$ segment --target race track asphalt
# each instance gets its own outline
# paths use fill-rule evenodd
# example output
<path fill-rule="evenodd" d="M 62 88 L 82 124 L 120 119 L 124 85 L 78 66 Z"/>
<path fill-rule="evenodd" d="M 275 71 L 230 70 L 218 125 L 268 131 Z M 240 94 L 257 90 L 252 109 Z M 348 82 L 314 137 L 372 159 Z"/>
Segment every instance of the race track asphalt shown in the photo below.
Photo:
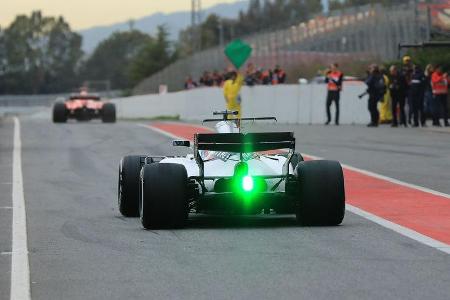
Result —
<path fill-rule="evenodd" d="M 117 208 L 117 167 L 121 156 L 128 154 L 176 154 L 170 144 L 170 139 L 132 122 L 120 122 L 110 125 L 95 122 L 55 125 L 42 116 L 21 116 L 22 134 L 22 159 L 27 217 L 32 299 L 336 299 L 448 299 L 450 294 L 450 256 L 348 212 L 341 227 L 299 227 L 291 216 L 214 217 L 192 215 L 186 229 L 176 230 L 144 231 L 137 220 L 120 217 Z M 277 130 L 295 130 L 300 151 L 319 156 L 340 160 L 347 164 L 448 193 L 450 189 L 450 134 L 414 129 L 366 128 L 355 126 L 328 127 L 276 125 Z M 11 207 L 11 168 L 13 124 L 11 118 L 0 121 L 0 185 L 0 206 Z M 11 210 L 0 208 L 0 273 L 0 299 L 9 299 L 9 252 L 11 248 Z"/>

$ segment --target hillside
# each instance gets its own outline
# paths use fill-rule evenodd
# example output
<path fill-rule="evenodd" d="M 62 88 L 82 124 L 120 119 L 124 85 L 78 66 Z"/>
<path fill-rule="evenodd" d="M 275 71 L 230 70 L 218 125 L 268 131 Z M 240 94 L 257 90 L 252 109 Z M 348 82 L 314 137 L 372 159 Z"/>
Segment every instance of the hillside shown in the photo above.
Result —
<path fill-rule="evenodd" d="M 190 11 L 184 11 L 167 14 L 157 13 L 138 19 L 134 20 L 134 28 L 150 34 L 154 33 L 158 25 L 165 24 L 169 30 L 171 40 L 177 40 L 179 31 L 190 25 L 191 15 Z M 124 22 L 114 24 L 107 26 L 102 26 L 94 27 L 79 31 L 83 38 L 83 45 L 82 47 L 85 52 L 90 53 L 94 50 L 98 43 L 105 39 L 115 31 L 124 31 L 130 29 L 129 20 L 124 20 Z M 226 18 L 234 18 L 238 16 L 239 11 L 248 9 L 248 0 L 244 0 L 233 3 L 225 4 L 221 4 L 208 8 L 203 11 L 203 18 L 212 13 L 213 13 Z"/>

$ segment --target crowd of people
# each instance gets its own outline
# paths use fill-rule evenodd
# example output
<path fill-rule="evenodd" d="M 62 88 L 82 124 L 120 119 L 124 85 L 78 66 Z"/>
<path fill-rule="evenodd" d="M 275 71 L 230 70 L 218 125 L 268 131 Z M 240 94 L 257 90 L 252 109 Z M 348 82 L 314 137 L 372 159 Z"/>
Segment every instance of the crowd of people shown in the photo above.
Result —
<path fill-rule="evenodd" d="M 418 65 L 412 63 L 411 57 L 405 55 L 401 65 L 391 65 L 388 69 L 374 64 L 369 66 L 365 83 L 367 87 L 366 92 L 359 96 L 361 98 L 368 94 L 368 108 L 370 115 L 370 121 L 367 127 L 376 127 L 381 123 L 390 123 L 392 127 L 404 126 L 425 127 L 427 118 L 431 117 L 433 126 L 449 126 L 448 115 L 448 95 L 450 83 L 450 76 L 438 65 L 428 65 L 424 70 Z M 236 99 L 236 103 L 240 103 L 239 92 L 230 92 L 232 84 L 236 85 L 236 90 L 239 91 L 242 85 L 252 86 L 257 85 L 273 85 L 286 83 L 286 72 L 277 65 L 273 70 L 256 68 L 254 64 L 249 63 L 244 71 L 237 72 L 232 69 L 227 69 L 223 72 L 214 71 L 214 72 L 205 71 L 197 83 L 190 75 L 185 82 L 185 89 L 192 89 L 198 87 L 223 87 L 225 92 L 225 98 Z M 328 91 L 326 101 L 327 120 L 324 125 L 329 125 L 332 121 L 330 109 L 334 102 L 335 108 L 335 124 L 339 126 L 339 104 L 344 75 L 339 69 L 338 63 L 333 63 L 325 72 L 325 81 Z M 230 103 L 235 102 L 226 100 Z"/>
<path fill-rule="evenodd" d="M 243 73 L 244 79 L 244 84 L 248 86 L 261 85 L 273 85 L 286 83 L 286 72 L 278 65 L 273 69 L 267 69 L 257 68 L 253 63 L 247 64 L 245 72 Z M 224 83 L 234 74 L 232 69 L 227 69 L 222 72 L 216 71 L 211 72 L 209 71 L 204 71 L 202 76 L 197 81 L 192 78 L 192 76 L 188 76 L 185 81 L 184 88 L 187 89 L 191 89 L 199 87 L 223 87 Z"/>
<path fill-rule="evenodd" d="M 375 64 L 370 66 L 366 83 L 368 87 L 367 91 L 369 95 L 368 105 L 371 116 L 371 121 L 367 126 L 374 127 L 378 126 L 380 119 L 385 122 L 389 122 L 389 115 L 392 116 L 391 127 L 403 126 L 407 127 L 410 125 L 414 127 L 426 126 L 427 115 L 431 116 L 433 126 L 450 126 L 448 120 L 448 110 L 447 101 L 450 78 L 439 65 L 434 66 L 430 64 L 424 70 L 418 65 L 413 64 L 409 56 L 405 56 L 401 67 L 394 65 L 390 66 L 387 72 Z M 377 102 L 385 102 L 390 100 L 391 103 L 390 112 L 385 113 L 384 119 L 379 117 Z M 439 120 L 443 118 L 443 125 Z"/>
<path fill-rule="evenodd" d="M 433 126 L 449 126 L 448 115 L 448 96 L 450 81 L 448 73 L 444 72 L 441 66 L 429 64 L 424 70 L 418 65 L 412 63 L 411 57 L 405 55 L 401 66 L 391 65 L 388 70 L 375 64 L 369 66 L 366 79 L 367 91 L 358 97 L 368 96 L 368 109 L 370 113 L 370 122 L 367 127 L 376 127 L 381 123 L 390 123 L 392 127 L 403 126 L 426 127 L 427 116 L 431 117 Z M 343 75 L 336 64 L 332 64 L 326 73 L 326 80 L 328 90 L 326 102 L 327 117 L 326 126 L 331 122 L 330 107 L 334 101 L 336 108 L 335 124 L 339 126 L 339 101 L 342 84 Z M 443 118 L 443 125 L 439 120 Z"/>

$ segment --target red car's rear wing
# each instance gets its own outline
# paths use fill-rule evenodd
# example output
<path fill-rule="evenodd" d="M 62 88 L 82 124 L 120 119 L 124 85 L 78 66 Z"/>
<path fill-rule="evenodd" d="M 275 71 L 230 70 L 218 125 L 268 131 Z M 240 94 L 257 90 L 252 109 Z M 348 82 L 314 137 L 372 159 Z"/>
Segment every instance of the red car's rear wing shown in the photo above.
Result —
<path fill-rule="evenodd" d="M 83 95 L 79 94 L 81 95 L 71 95 L 69 98 L 69 100 L 89 100 L 98 101 L 102 99 L 99 96 L 95 95 Z"/>

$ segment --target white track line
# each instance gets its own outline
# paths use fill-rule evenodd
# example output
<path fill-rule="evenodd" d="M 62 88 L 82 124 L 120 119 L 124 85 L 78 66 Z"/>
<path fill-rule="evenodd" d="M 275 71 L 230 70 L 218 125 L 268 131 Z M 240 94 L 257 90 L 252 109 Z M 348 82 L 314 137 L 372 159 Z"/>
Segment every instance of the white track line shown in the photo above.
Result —
<path fill-rule="evenodd" d="M 346 203 L 346 210 L 375 223 L 416 241 L 448 254 L 450 254 L 450 245 L 434 239 L 415 231 L 377 216 L 373 214 Z M 368 176 L 373 177 L 403 186 L 450 199 L 450 195 L 420 186 L 408 183 L 389 177 L 365 170 L 342 164 L 343 168 L 345 168 Z M 152 130 L 173 139 L 184 139 L 177 136 L 154 127 L 150 125 L 139 124 L 139 126 Z M 303 156 L 316 160 L 324 159 L 320 157 L 308 154 L 302 153 Z"/>
<path fill-rule="evenodd" d="M 10 300 L 27 300 L 31 299 L 30 284 L 30 273 L 28 253 L 27 238 L 26 215 L 24 194 L 23 187 L 23 181 L 21 155 L 21 141 L 20 122 L 16 116 L 14 119 L 14 139 L 13 162 L 13 178 L 12 201 L 13 208 L 12 231 L 12 247 L 11 270 L 11 279 Z"/>
<path fill-rule="evenodd" d="M 410 238 L 416 241 L 436 249 L 444 252 L 450 255 L 450 245 L 444 243 L 429 237 L 410 229 L 377 216 L 354 206 L 347 204 L 345 209 L 355 214 L 396 232 L 402 235 Z"/>

